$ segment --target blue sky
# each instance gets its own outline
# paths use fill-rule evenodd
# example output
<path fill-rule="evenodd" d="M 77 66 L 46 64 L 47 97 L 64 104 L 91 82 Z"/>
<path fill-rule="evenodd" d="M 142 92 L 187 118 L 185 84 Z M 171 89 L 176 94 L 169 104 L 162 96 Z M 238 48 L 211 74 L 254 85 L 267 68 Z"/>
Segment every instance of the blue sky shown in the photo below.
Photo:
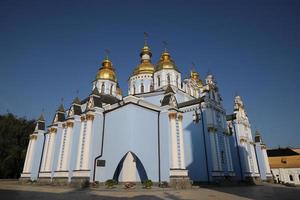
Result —
<path fill-rule="evenodd" d="M 0 8 L 0 113 L 11 112 L 19 116 L 24 116 L 30 119 L 38 117 L 43 109 L 48 125 L 63 96 L 67 108 L 78 90 L 81 99 L 86 97 L 91 91 L 93 81 L 103 58 L 105 49 L 110 49 L 110 56 L 116 69 L 119 82 L 124 94 L 127 94 L 127 81 L 139 61 L 139 53 L 143 43 L 143 32 L 149 32 L 149 44 L 153 53 L 152 61 L 156 63 L 163 49 L 162 41 L 167 41 L 169 51 L 185 78 L 194 62 L 203 80 L 209 70 L 216 77 L 228 115 L 233 109 L 233 98 L 236 93 L 242 96 L 254 131 L 259 130 L 263 136 L 264 141 L 269 147 L 286 146 L 300 147 L 300 106 L 299 102 L 300 70 L 300 2 L 284 0 L 246 1 L 144 1 L 63 1 L 1 0 Z"/>

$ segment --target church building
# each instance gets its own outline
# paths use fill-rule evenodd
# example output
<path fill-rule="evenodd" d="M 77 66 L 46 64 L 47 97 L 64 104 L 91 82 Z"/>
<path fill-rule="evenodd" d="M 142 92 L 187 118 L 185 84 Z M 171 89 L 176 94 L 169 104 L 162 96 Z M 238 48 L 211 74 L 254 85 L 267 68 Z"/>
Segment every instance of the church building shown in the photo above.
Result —
<path fill-rule="evenodd" d="M 47 182 L 74 183 L 85 181 L 92 182 L 96 181 L 101 182 L 111 179 L 121 182 L 142 182 L 149 179 L 157 183 L 167 182 L 171 185 L 193 183 L 266 179 L 270 178 L 269 165 L 264 146 L 257 140 L 253 141 L 250 124 L 242 101 L 240 96 L 235 97 L 233 114 L 227 114 L 223 106 L 220 91 L 213 75 L 209 74 L 202 80 L 198 72 L 193 69 L 187 79 L 183 79 L 179 68 L 175 63 L 169 51 L 164 49 L 157 64 L 152 64 L 152 53 L 146 41 L 140 53 L 140 61 L 128 80 L 128 95 L 123 95 L 119 85 L 115 68 L 111 60 L 107 57 L 103 60 L 102 65 L 96 75 L 91 87 L 91 93 L 81 101 L 77 96 L 67 108 L 60 104 L 54 115 L 53 120 L 46 129 L 43 115 L 38 119 L 35 130 L 30 136 L 23 172 L 20 178 Z"/>

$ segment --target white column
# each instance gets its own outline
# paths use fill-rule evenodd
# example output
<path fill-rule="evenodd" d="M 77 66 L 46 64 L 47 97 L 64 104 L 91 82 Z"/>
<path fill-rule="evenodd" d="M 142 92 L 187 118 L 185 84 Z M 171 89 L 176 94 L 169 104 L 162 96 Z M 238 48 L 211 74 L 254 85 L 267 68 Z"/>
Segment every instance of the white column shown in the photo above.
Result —
<path fill-rule="evenodd" d="M 29 157 L 27 165 L 27 172 L 30 172 L 31 173 L 32 164 L 33 160 L 33 156 L 35 149 L 36 139 L 37 141 L 37 135 L 33 134 L 30 136 L 31 144 L 30 150 Z"/>
<path fill-rule="evenodd" d="M 246 150 L 247 150 L 246 152 L 248 160 L 248 164 L 249 170 L 250 173 L 254 173 L 253 156 L 252 158 L 251 150 L 250 145 L 248 140 L 245 144 L 246 144 Z"/>
<path fill-rule="evenodd" d="M 54 153 L 54 148 L 55 140 L 57 129 L 55 128 L 51 128 L 50 130 L 49 137 L 49 141 L 48 148 L 46 164 L 45 169 L 46 167 L 46 171 L 52 171 L 52 167 L 51 167 L 52 165 Z"/>
<path fill-rule="evenodd" d="M 82 169 L 89 169 L 89 165 L 90 151 L 90 140 L 92 132 L 92 128 L 94 116 L 90 114 L 89 113 L 86 117 L 87 122 L 86 129 L 85 141 L 83 147 L 83 154 L 82 165 Z"/>
<path fill-rule="evenodd" d="M 180 168 L 179 167 L 178 162 L 177 150 L 176 127 L 176 119 L 177 113 L 173 112 L 171 113 L 169 113 L 170 127 L 171 132 L 170 130 L 171 137 L 170 135 L 171 141 L 171 145 L 172 153 L 171 151 L 172 159 L 171 168 L 176 169 Z"/>
<path fill-rule="evenodd" d="M 45 135 L 45 144 L 43 154 L 42 165 L 41 167 L 42 171 L 46 171 L 46 163 L 48 154 L 49 138 L 49 133 Z"/>
<path fill-rule="evenodd" d="M 71 137 L 73 126 L 74 125 L 73 122 L 68 122 L 66 123 L 67 129 L 66 134 L 65 143 L 63 151 L 63 156 L 61 168 L 63 170 L 68 170 L 68 162 L 70 159 L 70 154 L 69 156 L 71 145 L 70 147 L 71 141 Z"/>
<path fill-rule="evenodd" d="M 266 149 L 264 146 L 262 150 L 263 154 L 264 160 L 265 161 L 266 173 L 269 173 L 270 175 L 271 172 L 268 158 L 267 154 Z"/>
<path fill-rule="evenodd" d="M 253 162 L 254 168 L 254 173 L 259 173 L 258 168 L 258 164 L 257 161 L 258 163 L 256 156 L 255 151 L 254 147 L 255 148 L 253 144 L 253 143 L 252 141 L 250 145 Z"/>
<path fill-rule="evenodd" d="M 64 155 L 65 143 L 67 135 L 67 128 L 64 123 L 63 125 L 62 137 L 61 141 L 59 154 L 59 158 L 57 164 L 57 171 L 60 171 L 62 168 L 63 161 Z"/>
<path fill-rule="evenodd" d="M 180 160 L 181 158 L 180 162 L 181 164 L 180 168 L 182 169 L 185 169 L 186 166 L 185 165 L 184 149 L 183 137 L 183 133 L 182 122 L 183 116 L 180 112 L 178 115 L 178 123 L 179 129 L 180 149 Z"/>
<path fill-rule="evenodd" d="M 184 156 L 184 148 L 183 143 L 182 126 L 181 122 L 182 120 L 182 116 L 179 112 L 177 121 L 177 112 L 170 112 L 169 115 L 170 124 L 170 128 L 171 152 L 171 156 L 170 177 L 186 177 L 188 176 L 188 172 L 185 167 Z"/>
<path fill-rule="evenodd" d="M 76 163 L 76 170 L 82 169 L 81 168 L 83 156 L 83 148 L 85 144 L 84 143 L 83 137 L 84 139 L 86 132 L 86 119 L 83 115 L 81 118 L 81 119 L 80 137 L 79 138 L 78 149 Z"/>
<path fill-rule="evenodd" d="M 70 147 L 71 141 L 71 136 L 74 123 L 70 121 L 69 121 L 65 124 L 63 125 L 64 129 L 60 152 L 60 157 L 58 165 L 58 170 L 63 171 L 67 171 L 68 169 L 68 163 L 70 159 L 70 151 L 71 145 Z"/>

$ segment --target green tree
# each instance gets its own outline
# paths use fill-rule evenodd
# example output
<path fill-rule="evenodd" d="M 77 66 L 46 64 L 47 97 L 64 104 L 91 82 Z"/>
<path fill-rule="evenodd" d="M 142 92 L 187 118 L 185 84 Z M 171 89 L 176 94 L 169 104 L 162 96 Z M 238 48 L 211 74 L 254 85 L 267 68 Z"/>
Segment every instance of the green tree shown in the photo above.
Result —
<path fill-rule="evenodd" d="M 20 118 L 10 113 L 4 115 L 0 115 L 0 178 L 19 178 L 22 171 L 27 149 L 27 147 L 29 140 L 29 135 L 34 132 L 35 124 L 35 120 L 28 120 L 24 118 Z"/>

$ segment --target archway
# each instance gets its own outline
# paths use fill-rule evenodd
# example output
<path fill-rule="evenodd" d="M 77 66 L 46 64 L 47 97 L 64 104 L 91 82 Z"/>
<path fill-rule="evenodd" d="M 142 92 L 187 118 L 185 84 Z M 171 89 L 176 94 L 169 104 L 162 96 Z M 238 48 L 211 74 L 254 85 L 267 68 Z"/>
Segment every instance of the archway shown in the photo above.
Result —
<path fill-rule="evenodd" d="M 137 171 L 141 181 L 142 182 L 148 179 L 146 171 L 142 163 L 138 157 L 133 152 L 129 151 L 124 155 L 118 164 L 113 176 L 113 179 L 117 181 L 119 181 L 120 174 L 122 170 L 124 167 L 130 171 L 131 170 L 135 170 L 127 173 L 135 173 L 128 176 L 126 177 L 129 179 L 133 177 L 128 177 L 132 175 L 134 176 L 136 174 L 136 170 Z"/>

